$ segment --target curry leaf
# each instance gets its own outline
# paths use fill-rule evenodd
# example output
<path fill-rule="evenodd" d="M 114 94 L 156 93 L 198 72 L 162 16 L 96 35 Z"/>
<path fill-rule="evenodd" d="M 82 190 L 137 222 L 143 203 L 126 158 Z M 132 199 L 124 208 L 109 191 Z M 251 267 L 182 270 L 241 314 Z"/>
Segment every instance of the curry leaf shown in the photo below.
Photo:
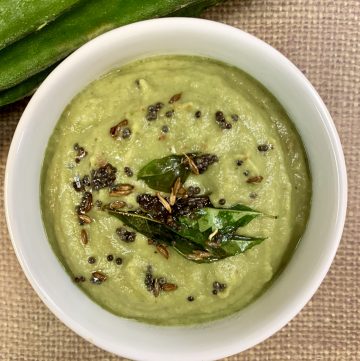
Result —
<path fill-rule="evenodd" d="M 187 225 L 183 223 L 179 223 L 176 229 L 173 230 L 181 236 L 192 241 L 193 242 L 200 245 L 204 247 L 209 235 L 212 232 L 201 232 L 199 229 L 198 224 L 194 223 L 193 225 Z"/>
<path fill-rule="evenodd" d="M 175 227 L 171 227 L 154 219 L 146 213 L 137 211 L 127 211 L 106 209 L 110 214 L 115 216 L 119 219 L 126 225 L 132 228 L 136 231 L 157 242 L 166 244 L 171 247 L 184 257 L 195 262 L 202 263 L 207 263 L 216 261 L 245 252 L 254 246 L 261 243 L 265 238 L 245 236 L 234 233 L 238 228 L 247 224 L 261 213 L 240 204 L 228 209 L 220 208 L 204 208 L 197 211 L 193 217 L 180 217 L 177 221 Z"/>
<path fill-rule="evenodd" d="M 126 212 L 118 210 L 114 210 L 106 209 L 110 214 L 116 217 L 126 225 L 132 228 L 136 231 L 157 242 L 166 244 L 173 247 L 176 251 L 184 257 L 196 262 L 202 263 L 206 262 L 207 263 L 219 260 L 219 259 L 227 257 L 226 253 L 215 250 L 214 252 L 210 252 L 200 245 L 184 237 L 177 233 L 171 228 L 145 215 L 134 212 Z"/>
<path fill-rule="evenodd" d="M 169 192 L 176 179 L 180 177 L 182 183 L 184 183 L 189 175 L 191 170 L 188 170 L 183 162 L 183 156 L 179 155 L 170 155 L 165 157 L 158 159 L 153 160 L 140 169 L 138 173 L 137 178 L 143 180 L 147 185 L 153 189 L 158 190 L 164 192 Z"/>
<path fill-rule="evenodd" d="M 172 187 L 177 178 L 180 178 L 182 184 L 184 183 L 191 172 L 197 175 L 204 173 L 208 168 L 211 165 L 218 161 L 218 157 L 214 154 L 201 154 L 196 152 L 192 152 L 181 155 L 174 154 L 158 159 L 153 160 L 141 168 L 137 176 L 142 180 L 150 187 L 159 191 L 170 193 Z"/>
<path fill-rule="evenodd" d="M 197 222 L 199 225 L 199 230 L 202 232 L 210 228 L 214 231 L 217 229 L 221 229 L 225 233 L 234 232 L 237 228 L 245 226 L 261 213 L 245 206 L 239 204 L 229 209 L 221 208 L 206 208 L 200 209 L 197 213 L 198 217 Z"/>
<path fill-rule="evenodd" d="M 264 241 L 267 238 L 263 238 L 253 237 L 243 236 L 235 234 L 236 235 L 233 235 L 230 241 L 222 243 L 221 247 L 223 250 L 229 254 L 233 255 L 237 255 L 241 253 L 243 253 L 256 245 L 257 245 Z"/>
<path fill-rule="evenodd" d="M 257 213 L 261 213 L 257 211 L 256 211 L 253 209 L 245 205 L 241 204 L 237 204 L 231 207 L 226 209 L 226 210 L 231 211 L 248 211 Z"/>

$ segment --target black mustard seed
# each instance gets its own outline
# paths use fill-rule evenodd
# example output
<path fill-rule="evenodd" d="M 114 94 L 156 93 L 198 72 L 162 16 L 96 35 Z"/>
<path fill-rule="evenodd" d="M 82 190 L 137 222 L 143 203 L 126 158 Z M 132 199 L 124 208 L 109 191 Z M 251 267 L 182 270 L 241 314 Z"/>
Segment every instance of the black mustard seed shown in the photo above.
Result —
<path fill-rule="evenodd" d="M 158 277 L 158 282 L 161 286 L 162 285 L 166 284 L 166 279 L 164 277 L 160 277 L 159 279 Z"/>
<path fill-rule="evenodd" d="M 169 127 L 167 125 L 163 125 L 161 129 L 162 132 L 164 133 L 168 133 L 169 131 Z"/>
<path fill-rule="evenodd" d="M 129 177 L 132 177 L 133 176 L 133 172 L 131 168 L 127 166 L 125 168 L 124 166 L 124 170 L 125 174 Z"/>
<path fill-rule="evenodd" d="M 130 243 L 135 241 L 136 237 L 136 232 L 127 231 L 125 228 L 121 227 L 120 227 L 116 229 L 116 232 L 120 239 L 127 243 Z"/>
<path fill-rule="evenodd" d="M 122 138 L 125 139 L 130 137 L 131 135 L 131 129 L 127 127 L 123 129 L 122 132 Z"/>
<path fill-rule="evenodd" d="M 93 264 L 97 261 L 96 260 L 95 258 L 91 256 L 91 257 L 88 258 L 88 262 L 89 264 Z"/>
<path fill-rule="evenodd" d="M 217 290 L 221 289 L 220 288 L 220 283 L 218 281 L 214 281 L 213 284 L 213 288 Z"/>
<path fill-rule="evenodd" d="M 165 115 L 167 118 L 171 118 L 173 116 L 174 112 L 174 110 L 170 110 L 166 112 Z"/>
<path fill-rule="evenodd" d="M 262 145 L 258 145 L 257 149 L 261 152 L 267 152 L 269 149 L 269 145 L 265 144 L 260 144 Z"/>

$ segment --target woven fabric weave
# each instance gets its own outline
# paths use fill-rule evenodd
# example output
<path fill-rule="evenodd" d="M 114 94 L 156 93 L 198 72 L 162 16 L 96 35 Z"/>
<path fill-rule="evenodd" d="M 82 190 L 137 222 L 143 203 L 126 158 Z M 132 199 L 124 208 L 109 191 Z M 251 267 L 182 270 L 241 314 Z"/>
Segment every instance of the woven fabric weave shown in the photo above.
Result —
<path fill-rule="evenodd" d="M 360 0 L 239 0 L 226 2 L 207 11 L 203 17 L 226 23 L 247 31 L 264 40 L 279 50 L 301 69 L 319 92 L 331 112 L 342 141 L 347 162 L 349 185 L 349 200 L 347 220 L 342 241 L 334 262 L 325 280 L 313 298 L 297 317 L 271 338 L 252 349 L 224 360 L 231 361 L 283 360 L 302 361 L 306 360 L 343 361 L 360 360 L 360 190 L 359 183 L 360 125 Z M 99 349 L 76 335 L 53 316 L 32 289 L 25 277 L 14 254 L 8 234 L 4 216 L 3 195 L 1 190 L 0 200 L 0 360 L 53 361 L 107 361 L 124 360 Z M 26 100 L 0 109 L 0 187 L 3 189 L 5 164 L 10 142 L 20 116 L 26 104 Z"/>

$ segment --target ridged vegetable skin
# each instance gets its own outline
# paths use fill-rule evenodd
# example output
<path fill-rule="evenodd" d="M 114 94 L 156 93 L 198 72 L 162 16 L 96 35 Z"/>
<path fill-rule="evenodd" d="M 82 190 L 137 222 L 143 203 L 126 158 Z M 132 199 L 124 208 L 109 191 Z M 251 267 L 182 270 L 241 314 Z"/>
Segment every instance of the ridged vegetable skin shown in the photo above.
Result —
<path fill-rule="evenodd" d="M 131 0 L 94 0 L 88 1 L 66 13 L 40 30 L 31 34 L 0 51 L 0 90 L 4 90 L 14 86 L 40 72 L 56 62 L 62 59 L 87 41 L 111 29 L 130 23 L 146 19 L 165 16 L 175 12 L 181 12 L 188 7 L 198 12 L 201 7 L 205 7 L 215 3 L 217 1 L 178 0 L 162 0 L 158 1 L 148 0 L 139 1 Z"/>
<path fill-rule="evenodd" d="M 0 49 L 1 49 L 28 34 L 35 31 L 40 28 L 43 27 L 66 11 L 70 10 L 75 5 L 81 1 L 79 0 L 58 0 L 54 1 L 48 0 L 0 0 Z"/>
<path fill-rule="evenodd" d="M 42 82 L 50 73 L 54 69 L 57 64 L 56 64 L 36 74 L 22 82 L 6 90 L 0 91 L 0 107 L 14 102 L 34 93 L 34 92 Z"/>

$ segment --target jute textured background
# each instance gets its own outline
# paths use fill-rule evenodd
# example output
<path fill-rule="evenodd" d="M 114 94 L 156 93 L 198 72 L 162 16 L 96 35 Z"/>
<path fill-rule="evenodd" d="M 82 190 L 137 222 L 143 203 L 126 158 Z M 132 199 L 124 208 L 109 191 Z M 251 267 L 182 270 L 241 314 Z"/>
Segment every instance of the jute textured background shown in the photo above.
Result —
<path fill-rule="evenodd" d="M 341 137 L 347 162 L 349 183 L 349 203 L 346 227 L 339 250 L 329 273 L 313 299 L 291 323 L 271 338 L 252 349 L 227 359 L 227 361 L 264 360 L 304 360 L 345 361 L 360 360 L 360 189 L 359 185 L 360 125 L 360 0 L 239 0 L 228 2 L 207 12 L 204 17 L 236 26 L 265 40 L 289 58 L 302 70 L 317 89 L 331 112 Z M 39 299 L 25 278 L 16 259 L 7 232 L 3 208 L 3 195 L 1 191 L 0 225 L 0 360 L 53 361 L 106 361 L 125 360 L 105 352 L 86 342 L 76 335 L 55 318 Z M 10 142 L 18 120 L 27 102 L 23 101 L 0 110 L 0 152 L 1 162 L 0 184 L 3 189 L 5 164 Z"/>

